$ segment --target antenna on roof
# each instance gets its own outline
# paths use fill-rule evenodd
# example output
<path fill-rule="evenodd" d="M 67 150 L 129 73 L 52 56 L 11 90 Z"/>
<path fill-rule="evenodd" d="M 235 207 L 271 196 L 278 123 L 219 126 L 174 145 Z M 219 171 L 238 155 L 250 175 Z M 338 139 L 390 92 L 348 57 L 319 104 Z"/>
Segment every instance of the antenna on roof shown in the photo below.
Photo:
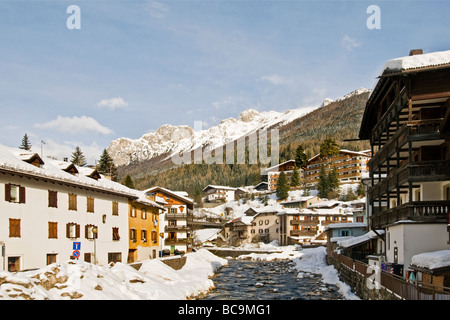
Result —
<path fill-rule="evenodd" d="M 42 140 L 41 141 L 41 157 L 43 158 L 44 157 L 43 150 L 43 144 L 47 144 Z"/>

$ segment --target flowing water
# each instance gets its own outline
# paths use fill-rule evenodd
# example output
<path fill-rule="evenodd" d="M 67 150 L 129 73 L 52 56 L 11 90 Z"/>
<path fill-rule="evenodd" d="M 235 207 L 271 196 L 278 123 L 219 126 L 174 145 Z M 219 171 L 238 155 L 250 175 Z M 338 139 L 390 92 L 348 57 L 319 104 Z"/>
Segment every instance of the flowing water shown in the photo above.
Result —
<path fill-rule="evenodd" d="M 221 268 L 212 279 L 215 284 L 215 288 L 202 299 L 207 300 L 292 300 L 296 299 L 305 300 L 330 300 L 343 299 L 336 286 L 327 284 L 321 281 L 321 276 L 305 273 L 300 273 L 294 267 L 292 262 L 284 260 L 278 261 L 260 261 L 238 260 L 230 259 L 227 266 Z"/>

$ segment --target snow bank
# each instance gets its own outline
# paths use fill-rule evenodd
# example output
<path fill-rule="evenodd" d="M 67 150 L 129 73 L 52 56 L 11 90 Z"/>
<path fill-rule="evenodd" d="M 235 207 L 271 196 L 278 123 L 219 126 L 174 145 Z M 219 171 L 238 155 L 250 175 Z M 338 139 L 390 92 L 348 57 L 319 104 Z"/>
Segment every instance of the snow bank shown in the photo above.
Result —
<path fill-rule="evenodd" d="M 348 300 L 360 300 L 355 294 L 351 292 L 351 288 L 345 283 L 339 280 L 338 272 L 333 265 L 327 265 L 325 258 L 326 254 L 326 247 L 318 247 L 314 248 L 303 249 L 300 257 L 293 260 L 295 263 L 297 270 L 301 272 L 306 272 L 315 274 L 319 274 L 322 276 L 322 280 L 326 283 L 335 285 L 339 288 L 339 292 Z M 299 277 L 303 275 L 303 273 L 299 273 Z"/>
<path fill-rule="evenodd" d="M 213 281 L 209 279 L 219 267 L 227 264 L 227 260 L 218 257 L 204 249 L 186 255 L 187 260 L 185 266 L 179 270 L 175 270 L 166 265 L 160 259 L 147 260 L 143 262 L 141 268 L 137 270 L 127 264 L 117 263 L 112 266 L 99 266 L 79 261 L 70 261 L 63 263 L 56 263 L 34 271 L 16 273 L 0 272 L 0 299 L 15 299 L 50 300 L 73 299 L 98 300 L 182 300 L 207 291 L 214 286 Z"/>
<path fill-rule="evenodd" d="M 450 266 L 450 250 L 441 250 L 439 251 L 427 252 L 416 255 L 413 256 L 411 261 L 413 265 L 424 268 L 434 269 L 442 267 Z"/>

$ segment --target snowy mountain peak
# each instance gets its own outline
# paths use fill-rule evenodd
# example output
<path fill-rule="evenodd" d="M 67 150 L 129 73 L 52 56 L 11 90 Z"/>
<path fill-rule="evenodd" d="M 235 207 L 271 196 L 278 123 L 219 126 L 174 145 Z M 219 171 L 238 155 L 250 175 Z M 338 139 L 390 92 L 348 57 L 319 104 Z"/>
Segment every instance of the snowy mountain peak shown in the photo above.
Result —
<path fill-rule="evenodd" d="M 121 166 L 136 162 L 153 159 L 151 158 L 166 154 L 168 158 L 173 154 L 181 152 L 189 152 L 201 147 L 217 148 L 262 129 L 267 129 L 280 126 L 285 125 L 295 120 L 316 109 L 310 107 L 290 110 L 285 112 L 269 111 L 259 112 L 253 109 L 247 109 L 240 114 L 237 119 L 231 117 L 223 120 L 217 125 L 204 130 L 195 130 L 191 127 L 187 125 L 175 126 L 168 124 L 163 125 L 155 131 L 144 134 L 141 138 L 137 139 L 120 138 L 113 141 L 107 149 L 109 154 L 113 158 L 116 165 Z M 362 88 L 349 93 L 341 99 L 335 100 L 338 101 L 369 91 L 369 90 Z M 325 99 L 322 105 L 323 106 L 335 101 L 330 99 Z"/>

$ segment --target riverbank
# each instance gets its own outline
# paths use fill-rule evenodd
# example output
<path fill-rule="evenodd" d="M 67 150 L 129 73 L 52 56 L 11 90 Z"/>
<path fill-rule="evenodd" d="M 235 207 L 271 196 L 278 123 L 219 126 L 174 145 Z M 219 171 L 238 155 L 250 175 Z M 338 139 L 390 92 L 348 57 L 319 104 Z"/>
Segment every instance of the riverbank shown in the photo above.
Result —
<path fill-rule="evenodd" d="M 334 266 L 326 263 L 326 247 L 306 248 L 304 249 L 299 246 L 279 246 L 274 242 L 269 244 L 251 244 L 234 248 L 237 251 L 247 250 L 253 252 L 246 254 L 239 255 L 236 259 L 246 260 L 264 261 L 291 260 L 294 264 L 294 266 L 298 273 L 298 278 L 306 277 L 313 275 L 319 275 L 323 283 L 336 286 L 343 297 L 348 300 L 361 300 L 358 296 L 352 292 L 351 287 L 344 282 L 340 281 L 338 273 Z"/>

